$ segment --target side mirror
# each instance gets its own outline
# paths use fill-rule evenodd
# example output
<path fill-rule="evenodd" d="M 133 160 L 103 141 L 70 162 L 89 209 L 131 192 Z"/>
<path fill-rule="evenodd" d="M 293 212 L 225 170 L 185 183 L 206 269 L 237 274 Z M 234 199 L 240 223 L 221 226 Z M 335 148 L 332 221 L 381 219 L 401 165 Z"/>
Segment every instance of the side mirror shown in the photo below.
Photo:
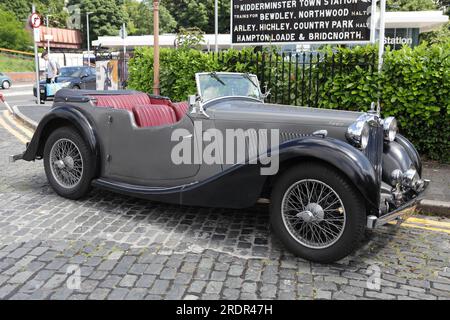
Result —
<path fill-rule="evenodd" d="M 196 95 L 190 95 L 189 98 L 189 105 L 192 106 L 196 104 L 197 100 L 197 99 Z"/>
<path fill-rule="evenodd" d="M 265 100 L 269 97 L 271 93 L 271 89 L 268 89 L 268 85 L 266 84 L 264 87 L 264 91 L 266 92 L 262 93 L 261 92 L 261 97 L 264 101 Z"/>

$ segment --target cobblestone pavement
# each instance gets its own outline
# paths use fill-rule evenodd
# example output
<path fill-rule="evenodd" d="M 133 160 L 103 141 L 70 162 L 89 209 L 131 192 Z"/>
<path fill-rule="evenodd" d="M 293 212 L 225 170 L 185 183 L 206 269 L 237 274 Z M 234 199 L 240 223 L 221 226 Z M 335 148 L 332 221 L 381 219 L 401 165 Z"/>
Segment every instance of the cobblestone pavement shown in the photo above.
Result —
<path fill-rule="evenodd" d="M 0 299 L 299 299 L 450 299 L 450 234 L 439 230 L 389 226 L 375 232 L 364 243 L 359 251 L 338 263 L 327 265 L 314 264 L 294 257 L 273 237 L 268 226 L 268 210 L 264 205 L 245 210 L 225 210 L 185 207 L 148 202 L 96 190 L 84 201 L 70 201 L 57 196 L 50 188 L 45 177 L 42 162 L 7 164 L 7 155 L 22 152 L 24 147 L 0 126 Z M 377 291 L 377 274 L 381 274 L 381 284 Z M 450 225 L 450 220 L 443 221 Z"/>

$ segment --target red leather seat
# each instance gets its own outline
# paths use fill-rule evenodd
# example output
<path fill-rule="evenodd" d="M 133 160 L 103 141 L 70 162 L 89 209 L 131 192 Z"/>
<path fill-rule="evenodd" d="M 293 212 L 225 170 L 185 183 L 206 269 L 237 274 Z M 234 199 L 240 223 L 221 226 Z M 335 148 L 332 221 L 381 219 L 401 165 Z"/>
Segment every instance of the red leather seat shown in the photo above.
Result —
<path fill-rule="evenodd" d="M 164 97 L 159 97 L 149 96 L 150 104 L 155 105 L 164 105 L 169 106 L 171 102 L 170 99 L 168 99 Z"/>
<path fill-rule="evenodd" d="M 137 94 L 117 95 L 97 95 L 93 96 L 97 99 L 97 107 L 110 107 L 118 109 L 126 109 L 131 111 L 134 106 L 141 105 L 146 105 L 151 104 L 150 98 L 147 94 L 143 93 L 135 93 Z"/>
<path fill-rule="evenodd" d="M 177 122 L 176 116 L 174 111 L 170 108 L 164 105 L 140 105 L 142 106 L 137 106 L 132 109 L 133 113 L 135 117 L 136 123 L 139 127 L 147 127 L 167 125 L 172 124 Z"/>
<path fill-rule="evenodd" d="M 189 109 L 189 105 L 188 102 L 179 102 L 177 103 L 171 103 L 170 106 L 174 111 L 176 115 L 178 121 L 182 119 L 185 116 Z"/>

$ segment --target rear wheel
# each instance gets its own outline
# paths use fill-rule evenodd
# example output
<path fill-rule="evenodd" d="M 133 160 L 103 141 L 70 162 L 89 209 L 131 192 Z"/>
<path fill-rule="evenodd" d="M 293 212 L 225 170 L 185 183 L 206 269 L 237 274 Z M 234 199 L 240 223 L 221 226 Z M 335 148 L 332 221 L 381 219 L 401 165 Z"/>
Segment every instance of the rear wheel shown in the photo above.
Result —
<path fill-rule="evenodd" d="M 95 171 L 95 159 L 89 149 L 88 145 L 81 136 L 75 129 L 68 127 L 63 127 L 54 131 L 49 137 L 45 145 L 44 152 L 44 165 L 47 178 L 55 192 L 64 197 L 71 199 L 78 199 L 84 196 L 89 192 Z"/>
<path fill-rule="evenodd" d="M 329 166 L 312 163 L 304 163 L 285 172 L 278 181 L 272 193 L 271 210 L 271 223 L 274 231 L 288 249 L 300 257 L 313 261 L 323 263 L 333 262 L 343 258 L 355 250 L 359 244 L 364 234 L 366 222 L 366 215 L 364 201 L 353 185 L 337 170 Z"/>

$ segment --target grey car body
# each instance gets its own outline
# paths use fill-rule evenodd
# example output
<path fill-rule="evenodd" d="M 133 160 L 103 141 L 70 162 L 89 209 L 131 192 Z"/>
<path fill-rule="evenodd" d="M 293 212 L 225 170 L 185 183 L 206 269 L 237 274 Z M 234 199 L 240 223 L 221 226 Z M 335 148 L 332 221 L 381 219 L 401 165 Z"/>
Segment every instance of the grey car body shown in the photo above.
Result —
<path fill-rule="evenodd" d="M 402 217 L 405 209 L 412 207 L 420 198 L 429 182 L 421 178 L 422 166 L 418 152 L 407 139 L 397 133 L 395 119 L 381 119 L 375 110 L 367 113 L 307 108 L 264 103 L 264 95 L 260 92 L 257 77 L 247 74 L 206 73 L 197 75 L 198 96 L 190 97 L 190 110 L 177 122 L 161 126 L 139 127 L 133 112 L 124 109 L 96 107 L 96 101 L 105 96 L 114 99 L 139 93 L 132 91 L 110 91 L 106 92 L 62 89 L 57 93 L 52 110 L 41 122 L 25 152 L 12 158 L 31 161 L 48 157 L 46 150 L 54 132 L 69 127 L 79 134 L 92 160 L 86 162 L 89 166 L 89 185 L 150 200 L 186 205 L 237 208 L 251 207 L 261 198 L 271 198 L 273 221 L 281 237 L 290 236 L 283 241 L 289 248 L 302 257 L 321 262 L 333 261 L 347 255 L 356 240 L 346 235 L 366 227 L 373 228 Z M 228 129 L 255 130 L 278 130 L 279 140 L 276 149 L 264 150 L 279 160 L 279 169 L 275 174 L 267 176 L 260 173 L 265 164 L 251 162 L 249 157 L 238 163 L 174 163 L 172 151 L 183 139 L 194 140 L 194 149 L 206 147 L 202 134 L 211 128 L 224 134 Z M 317 184 L 339 203 L 334 218 L 343 220 L 341 229 L 332 230 L 338 240 L 326 242 L 327 234 L 319 239 L 319 244 L 296 238 L 295 233 L 285 219 L 284 204 L 293 187 L 303 188 L 303 183 L 310 198 L 308 183 Z M 327 208 L 318 200 L 314 203 L 302 203 L 293 217 L 305 225 L 326 223 Z M 63 168 L 73 162 L 62 159 L 53 163 Z M 185 131 L 184 136 L 173 139 L 172 135 L 177 128 Z M 320 178 L 322 169 L 337 178 L 328 181 L 327 175 Z M 73 197 L 56 185 L 55 190 L 62 196 Z M 296 175 L 306 178 L 284 183 Z M 50 170 L 46 173 L 50 181 L 55 180 Z M 314 237 L 314 233 L 308 231 L 304 237 Z M 202 79 L 206 79 L 207 89 L 202 87 Z M 303 168 L 312 168 L 311 173 L 303 172 Z M 162 97 L 148 96 L 153 99 L 168 99 Z M 352 225 L 355 214 L 359 220 Z M 222 95 L 221 90 L 230 91 Z M 199 131 L 196 124 L 202 125 Z M 240 88 L 246 86 L 244 92 Z"/>

